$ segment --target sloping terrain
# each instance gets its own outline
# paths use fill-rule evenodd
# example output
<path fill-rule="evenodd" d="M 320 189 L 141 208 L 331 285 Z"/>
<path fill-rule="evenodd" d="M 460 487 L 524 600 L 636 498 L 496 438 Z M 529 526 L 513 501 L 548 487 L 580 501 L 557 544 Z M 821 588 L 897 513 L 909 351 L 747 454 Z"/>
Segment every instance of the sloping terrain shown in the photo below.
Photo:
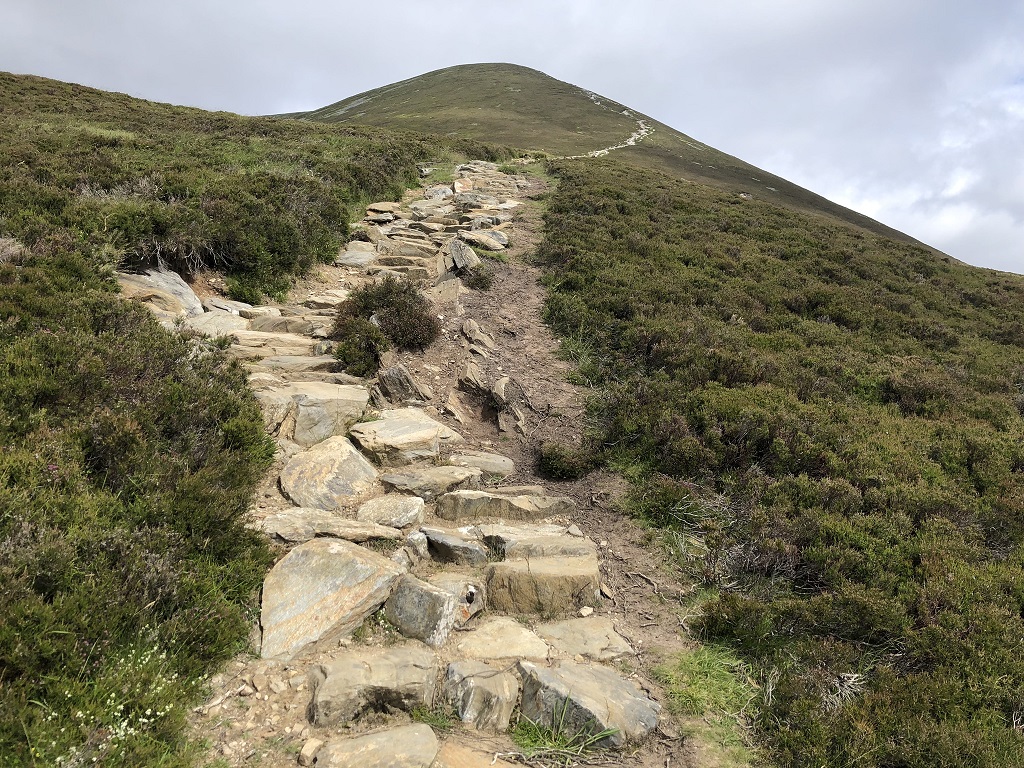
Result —
<path fill-rule="evenodd" d="M 821 213 L 877 233 L 912 242 L 908 236 L 801 187 L 703 143 L 620 103 L 526 67 L 501 62 L 450 67 L 362 93 L 313 111 L 289 114 L 285 117 L 322 122 L 396 128 L 499 143 L 558 156 L 582 155 L 620 144 L 638 129 L 638 120 L 654 130 L 639 143 L 616 153 L 617 158 L 642 168 L 657 169 L 680 178 L 774 202 L 806 212 Z"/>

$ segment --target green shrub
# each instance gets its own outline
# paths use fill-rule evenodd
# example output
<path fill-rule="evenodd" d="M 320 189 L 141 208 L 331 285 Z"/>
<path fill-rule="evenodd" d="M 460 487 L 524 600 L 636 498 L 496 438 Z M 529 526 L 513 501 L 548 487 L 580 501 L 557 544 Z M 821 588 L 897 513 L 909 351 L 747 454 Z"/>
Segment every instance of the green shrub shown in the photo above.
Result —
<path fill-rule="evenodd" d="M 381 329 L 364 318 L 347 315 L 343 317 L 338 315 L 331 335 L 336 341 L 334 354 L 341 364 L 344 371 L 352 375 L 363 377 L 372 376 L 379 368 L 381 356 L 391 347 L 391 342 Z"/>
<path fill-rule="evenodd" d="M 584 449 L 571 447 L 561 443 L 553 442 L 545 442 L 538 448 L 537 463 L 537 472 L 543 477 L 553 480 L 576 480 L 586 475 L 594 468 L 595 460 L 593 455 Z"/>
<path fill-rule="evenodd" d="M 493 270 L 487 264 L 482 264 L 476 268 L 469 271 L 462 279 L 466 286 L 471 289 L 485 291 L 490 290 L 493 285 L 495 276 Z"/>
<path fill-rule="evenodd" d="M 347 302 L 339 309 L 338 322 L 343 326 L 352 316 L 372 321 L 394 345 L 402 349 L 422 349 L 431 344 L 440 334 L 441 326 L 430 302 L 412 283 L 388 275 L 383 281 L 361 287 L 352 293 Z"/>

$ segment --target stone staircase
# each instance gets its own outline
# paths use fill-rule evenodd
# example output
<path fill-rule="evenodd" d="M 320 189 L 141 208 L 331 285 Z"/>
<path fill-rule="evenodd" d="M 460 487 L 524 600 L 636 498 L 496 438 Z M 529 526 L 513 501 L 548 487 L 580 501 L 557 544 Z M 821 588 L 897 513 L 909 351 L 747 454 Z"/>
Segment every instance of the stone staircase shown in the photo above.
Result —
<path fill-rule="evenodd" d="M 514 747 L 482 751 L 420 723 L 425 711 L 451 712 L 482 735 L 505 733 L 518 715 L 574 732 L 605 733 L 600 746 L 623 747 L 641 740 L 657 726 L 660 706 L 614 664 L 634 651 L 602 612 L 601 548 L 572 523 L 575 502 L 538 486 L 503 485 L 516 469 L 512 459 L 470 442 L 448 422 L 463 418 L 393 358 L 372 382 L 335 372 L 327 333 L 347 289 L 332 289 L 303 298 L 298 305 L 254 307 L 217 298 L 184 307 L 186 328 L 232 339 L 228 353 L 244 361 L 280 453 L 276 474 L 279 502 L 257 510 L 254 524 L 286 552 L 265 578 L 258 635 L 259 659 L 242 660 L 212 680 L 214 695 L 197 713 L 224 726 L 218 757 L 240 766 L 270 740 L 289 744 L 296 755 L 265 758 L 261 765 L 315 765 L 327 768 L 386 766 L 447 768 L 500 765 L 517 758 Z M 460 276 L 481 263 L 473 248 L 501 250 L 509 243 L 503 227 L 516 206 L 517 179 L 498 172 L 493 164 L 475 162 L 459 167 L 453 184 L 426 187 L 419 199 L 370 205 L 360 229 L 366 239 L 349 243 L 335 261 L 352 275 L 351 285 L 393 274 L 419 282 L 440 308 L 462 317 Z M 503 430 L 523 424 L 507 376 L 490 382 L 479 367 L 498 342 L 469 317 L 460 324 L 466 345 L 459 387 L 489 400 Z M 168 298 L 148 299 L 159 312 L 175 312 Z"/>

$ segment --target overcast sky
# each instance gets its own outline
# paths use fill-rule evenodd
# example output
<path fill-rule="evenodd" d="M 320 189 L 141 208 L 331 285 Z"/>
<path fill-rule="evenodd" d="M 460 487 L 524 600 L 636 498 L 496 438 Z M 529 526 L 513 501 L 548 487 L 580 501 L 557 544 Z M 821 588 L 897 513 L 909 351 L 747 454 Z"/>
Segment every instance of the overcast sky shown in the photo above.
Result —
<path fill-rule="evenodd" d="M 266 114 L 315 108 L 368 89 L 454 64 L 503 61 L 526 65 L 624 103 L 698 139 L 882 221 L 971 264 L 1024 273 L 1024 2 L 1017 0 L 592 0 L 495 2 L 491 0 L 352 2 L 348 0 L 0 0 L 0 70 L 48 76 L 156 100 L 249 114 Z"/>

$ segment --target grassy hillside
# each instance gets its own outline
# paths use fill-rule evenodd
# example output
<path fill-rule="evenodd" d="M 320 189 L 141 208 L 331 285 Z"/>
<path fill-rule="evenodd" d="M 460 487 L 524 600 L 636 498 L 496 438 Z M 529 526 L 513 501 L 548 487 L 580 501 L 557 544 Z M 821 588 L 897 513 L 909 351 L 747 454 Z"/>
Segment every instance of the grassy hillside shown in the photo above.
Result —
<path fill-rule="evenodd" d="M 152 103 L 51 80 L 0 74 L 0 446 L 0 766 L 174 766 L 191 764 L 196 753 L 181 738 L 187 708 L 199 693 L 199 680 L 220 661 L 244 647 L 269 556 L 262 539 L 243 525 L 252 495 L 274 452 L 243 371 L 208 343 L 171 336 L 140 307 L 119 300 L 111 273 L 115 266 L 163 263 L 185 271 L 209 267 L 226 270 L 237 297 L 251 299 L 285 289 L 294 275 L 334 253 L 347 234 L 348 208 L 368 199 L 395 195 L 418 177 L 416 163 L 441 156 L 502 158 L 504 152 L 467 141 L 426 138 L 376 130 L 248 118 Z"/>
<path fill-rule="evenodd" d="M 734 644 L 758 675 L 757 730 L 779 766 L 1010 766 L 1024 763 L 1024 652 L 1024 303 L 1024 277 L 967 267 L 909 243 L 872 235 L 822 216 L 799 216 L 787 209 L 607 160 L 556 162 L 559 187 L 549 206 L 540 258 L 548 270 L 548 317 L 596 390 L 591 451 L 635 480 L 634 511 L 668 532 L 683 566 L 710 589 L 694 607 L 706 638 Z"/>
<path fill-rule="evenodd" d="M 405 129 L 499 143 L 561 156 L 577 155 L 619 144 L 636 130 L 638 118 L 656 129 L 637 146 L 617 151 L 616 157 L 641 168 L 649 168 L 724 190 L 740 192 L 806 212 L 823 213 L 876 233 L 912 242 L 910 237 L 707 145 L 624 105 L 534 70 L 513 64 L 494 63 L 454 66 L 362 93 L 313 111 L 288 115 L 303 120 Z"/>

